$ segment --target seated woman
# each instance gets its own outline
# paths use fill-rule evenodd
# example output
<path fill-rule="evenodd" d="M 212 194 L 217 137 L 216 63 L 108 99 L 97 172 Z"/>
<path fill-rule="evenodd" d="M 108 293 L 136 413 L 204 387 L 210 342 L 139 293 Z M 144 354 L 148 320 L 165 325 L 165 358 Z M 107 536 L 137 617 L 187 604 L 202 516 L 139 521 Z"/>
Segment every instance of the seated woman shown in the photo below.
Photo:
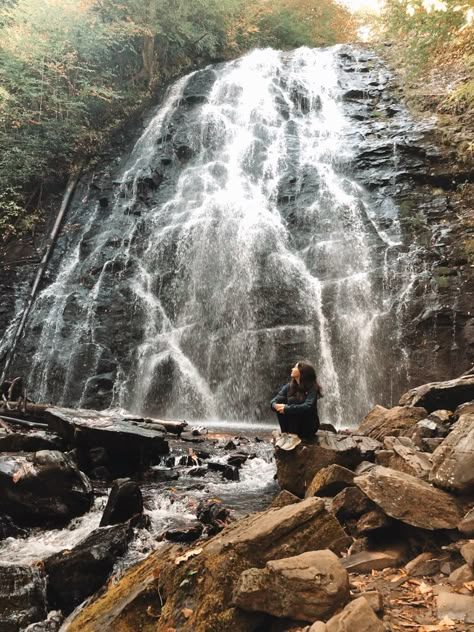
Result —
<path fill-rule="evenodd" d="M 317 409 L 317 401 L 322 395 L 321 387 L 317 381 L 315 369 L 312 365 L 306 362 L 298 361 L 291 371 L 291 381 L 283 387 L 271 402 L 272 409 L 276 411 L 282 434 L 275 444 L 283 449 L 292 449 L 303 439 L 310 439 L 319 428 L 319 419 Z"/>

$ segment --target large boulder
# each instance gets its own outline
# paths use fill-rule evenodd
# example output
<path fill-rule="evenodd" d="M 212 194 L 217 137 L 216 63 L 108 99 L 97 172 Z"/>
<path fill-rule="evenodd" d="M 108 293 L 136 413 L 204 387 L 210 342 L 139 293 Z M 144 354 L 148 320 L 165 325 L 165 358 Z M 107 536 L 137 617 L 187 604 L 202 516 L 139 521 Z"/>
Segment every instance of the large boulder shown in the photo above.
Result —
<path fill-rule="evenodd" d="M 267 562 L 264 569 L 252 568 L 242 573 L 235 589 L 234 604 L 245 610 L 264 612 L 277 617 L 311 622 L 320 617 L 327 617 L 349 600 L 349 581 L 347 572 L 333 552 L 326 550 L 308 552 L 297 556 Z"/>
<path fill-rule="evenodd" d="M 45 594 L 46 590 L 46 577 L 42 569 L 38 567 L 29 567 L 1 564 L 0 569 L 0 632 L 19 632 L 31 623 L 45 619 L 47 610 Z"/>
<path fill-rule="evenodd" d="M 276 450 L 275 454 L 277 469 L 277 477 L 280 487 L 300 497 L 304 497 L 309 485 L 319 471 L 333 464 L 337 464 L 349 468 L 353 468 L 367 458 L 373 458 L 376 450 L 381 449 L 381 443 L 370 438 L 356 435 L 340 435 L 325 431 L 318 431 L 313 442 L 304 442 L 291 451 Z"/>
<path fill-rule="evenodd" d="M 104 584 L 118 558 L 126 552 L 132 533 L 131 525 L 126 523 L 109 527 L 102 527 L 95 530 L 71 550 L 65 550 L 52 555 L 44 561 L 44 567 L 48 577 L 48 587 L 47 592 L 49 605 L 58 609 L 67 614 Z"/>
<path fill-rule="evenodd" d="M 86 625 L 101 629 L 112 626 L 118 630 L 130 615 L 141 617 L 148 606 L 160 615 L 160 629 L 174 628 L 180 630 L 231 630 L 235 632 L 250 632 L 262 627 L 262 615 L 230 606 L 236 584 L 244 571 L 254 567 L 263 568 L 267 562 L 321 549 L 330 549 L 337 554 L 351 542 L 333 515 L 326 510 L 322 499 L 313 497 L 295 504 L 245 517 L 234 523 L 212 539 L 184 552 L 173 547 L 162 549 L 130 571 L 96 603 L 86 607 L 67 622 L 69 632 L 78 632 Z M 162 598 L 163 609 L 159 613 L 159 602 L 156 597 L 158 589 Z"/>
<path fill-rule="evenodd" d="M 380 466 L 375 466 L 365 473 L 355 478 L 354 483 L 376 504 L 388 515 L 410 525 L 430 530 L 445 529 L 455 529 L 459 523 L 463 515 L 456 501 L 447 493 L 437 489 L 428 483 L 403 472 Z"/>
<path fill-rule="evenodd" d="M 90 509 L 93 499 L 93 491 L 89 480 L 85 474 L 79 470 L 68 456 L 58 451 L 47 450 L 34 453 L 4 454 L 0 455 L 0 509 L 20 524 L 39 525 L 46 523 L 64 523 L 74 517 L 81 515 Z"/>
<path fill-rule="evenodd" d="M 442 409 L 453 411 L 462 404 L 474 400 L 474 374 L 470 373 L 449 381 L 428 383 L 410 390 L 402 396 L 399 402 L 401 406 L 421 406 L 430 412 Z"/>
<path fill-rule="evenodd" d="M 461 494 L 474 494 L 474 413 L 468 413 L 461 416 L 454 426 L 451 432 L 434 452 L 431 457 L 433 466 L 430 475 L 430 479 L 436 486 L 455 491 Z"/>
<path fill-rule="evenodd" d="M 134 482 L 129 479 L 117 479 L 112 486 L 110 494 L 100 522 L 100 527 L 123 523 L 135 516 L 143 514 L 143 497 L 139 486 Z"/>
<path fill-rule="evenodd" d="M 381 441 L 387 436 L 397 436 L 402 435 L 413 428 L 416 423 L 427 417 L 428 413 L 426 409 L 421 407 L 407 407 L 399 406 L 389 409 L 376 405 L 367 415 L 361 423 L 358 429 L 359 433 L 368 437 Z"/>
<path fill-rule="evenodd" d="M 243 520 L 228 528 L 206 546 L 207 552 L 214 554 L 230 549 L 237 551 L 253 565 L 260 566 L 268 561 L 296 555 L 312 550 L 329 549 L 338 554 L 353 541 L 344 531 L 334 515 L 326 510 L 324 501 L 316 497 L 312 497 L 298 503 L 252 515 L 247 519 Z"/>
<path fill-rule="evenodd" d="M 117 412 L 103 412 L 81 409 L 70 409 L 57 407 L 47 409 L 45 416 L 48 422 L 49 429 L 85 451 L 102 446 L 106 450 L 114 475 L 125 475 L 145 469 L 149 466 L 158 463 L 161 455 L 169 453 L 169 444 L 165 438 L 166 432 L 163 427 L 158 424 L 134 418 L 127 417 Z"/>

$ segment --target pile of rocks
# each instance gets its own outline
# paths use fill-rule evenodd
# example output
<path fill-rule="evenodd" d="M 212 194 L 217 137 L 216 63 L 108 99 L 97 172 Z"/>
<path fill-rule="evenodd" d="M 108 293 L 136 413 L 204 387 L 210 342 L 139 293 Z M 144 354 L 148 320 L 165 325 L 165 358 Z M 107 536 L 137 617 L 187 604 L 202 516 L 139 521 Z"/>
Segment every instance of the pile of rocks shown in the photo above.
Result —
<path fill-rule="evenodd" d="M 355 431 L 320 430 L 312 441 L 305 441 L 290 452 L 275 450 L 277 477 L 282 489 L 268 510 L 245 517 L 221 530 L 229 517 L 224 508 L 209 501 L 199 507 L 200 520 L 207 525 L 207 536 L 190 549 L 181 544 L 168 543 L 105 590 L 91 603 L 73 612 L 63 625 L 69 632 L 108 629 L 137 630 L 146 619 L 156 630 L 264 632 L 302 631 L 311 632 L 381 632 L 392 628 L 389 592 L 417 582 L 432 601 L 420 631 L 441 620 L 446 629 L 460 630 L 474 622 L 474 539 L 474 456 L 474 374 L 469 374 L 451 382 L 426 385 L 410 392 L 391 410 L 376 405 Z M 102 584 L 111 568 L 110 560 L 126 548 L 131 526 L 141 516 L 141 495 L 130 481 L 120 481 L 113 490 L 100 527 L 72 551 L 54 554 L 20 582 L 37 619 L 45 614 L 41 594 L 48 594 L 48 605 L 68 612 Z M 39 471 L 42 459 L 25 457 L 21 472 Z M 231 467 L 252 456 L 236 444 L 226 449 L 243 453 Z M 89 498 L 85 479 L 70 474 L 71 485 L 85 484 L 84 497 Z M 193 454 L 182 456 L 188 466 L 202 467 Z M 55 461 L 62 472 L 73 466 L 66 460 Z M 188 540 L 204 534 L 202 525 Z M 65 580 L 74 574 L 74 581 Z"/>
<path fill-rule="evenodd" d="M 218 535 L 187 552 L 174 545 L 133 571 L 92 605 L 68 620 L 68 631 L 98 629 L 105 622 L 128 630 L 147 613 L 152 613 L 156 630 L 308 631 L 313 632 L 381 632 L 392 629 L 381 591 L 363 589 L 369 578 L 388 572 L 399 573 L 386 582 L 393 592 L 407 582 L 422 583 L 415 577 L 431 578 L 428 589 L 435 608 L 427 625 L 442 620 L 446 629 L 460 630 L 473 621 L 474 606 L 473 585 L 474 542 L 465 539 L 474 535 L 474 374 L 447 383 L 426 385 L 407 394 L 396 408 L 375 407 L 354 432 L 319 431 L 312 442 L 304 442 L 290 453 L 276 449 L 277 475 L 282 490 L 267 511 L 249 516 L 229 526 Z M 136 599 L 124 599 L 133 590 Z M 415 622 L 413 628 L 426 629 Z"/>
<path fill-rule="evenodd" d="M 187 424 L 182 422 L 163 422 L 168 426 L 120 413 L 101 413 L 93 411 L 52 408 L 45 412 L 48 429 L 15 429 L 6 425 L 0 431 L 0 540 L 40 535 L 39 529 L 63 528 L 73 519 L 91 511 L 95 496 L 104 494 L 104 485 L 121 472 L 132 473 L 139 479 L 151 471 L 150 467 L 169 457 L 169 443 L 183 444 L 179 451 L 189 450 L 188 443 L 179 439 Z M 3 560 L 0 566 L 0 630 L 15 632 L 46 617 L 47 612 L 55 607 L 66 615 L 88 597 L 105 584 L 118 559 L 126 553 L 136 527 L 149 527 L 143 512 L 143 499 L 139 485 L 127 477 L 113 480 L 110 495 L 98 528 L 93 530 L 73 547 L 37 560 L 33 566 Z M 199 525 L 192 538 L 198 537 L 206 530 L 216 533 L 225 526 L 229 512 L 219 503 L 202 504 Z M 186 542 L 186 534 L 175 532 L 170 539 Z M 48 631 L 61 616 L 56 614 L 47 625 Z"/>

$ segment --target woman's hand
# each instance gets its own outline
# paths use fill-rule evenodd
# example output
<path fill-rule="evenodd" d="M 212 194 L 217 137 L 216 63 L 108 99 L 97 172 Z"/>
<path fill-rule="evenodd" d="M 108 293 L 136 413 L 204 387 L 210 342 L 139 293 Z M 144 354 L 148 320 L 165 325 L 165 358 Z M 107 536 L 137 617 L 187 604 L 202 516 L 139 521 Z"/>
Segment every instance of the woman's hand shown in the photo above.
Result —
<path fill-rule="evenodd" d="M 276 404 L 275 403 L 274 408 L 278 413 L 283 414 L 284 414 L 285 410 L 285 404 Z"/>

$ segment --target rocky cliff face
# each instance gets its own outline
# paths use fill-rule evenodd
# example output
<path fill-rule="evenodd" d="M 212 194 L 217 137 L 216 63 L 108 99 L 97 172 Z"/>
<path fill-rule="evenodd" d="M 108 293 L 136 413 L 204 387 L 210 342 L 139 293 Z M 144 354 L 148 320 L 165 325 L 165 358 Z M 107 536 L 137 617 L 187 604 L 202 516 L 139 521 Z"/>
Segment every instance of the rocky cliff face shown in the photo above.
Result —
<path fill-rule="evenodd" d="M 402 104 L 400 91 L 383 63 L 373 53 L 344 46 L 331 53 L 330 65 L 305 53 L 254 60 L 252 89 L 228 75 L 239 72 L 239 61 L 200 71 L 177 83 L 131 153 L 119 165 L 115 160 L 82 179 L 11 372 L 28 376 L 35 396 L 70 405 L 106 407 L 113 401 L 137 410 L 179 413 L 171 400 L 196 416 L 264 416 L 271 388 L 284 381 L 289 366 L 302 354 L 314 358 L 326 389 L 325 412 L 332 419 L 351 424 L 376 401 L 391 404 L 405 388 L 427 380 L 453 377 L 469 367 L 474 358 L 473 279 L 472 239 L 466 227 L 471 175 L 457 168 L 437 145 L 435 123 L 412 120 Z M 6 328 L 19 302 L 25 268 L 0 271 L 4 294 L 0 314 L 1 324 Z M 272 102 L 248 100 L 264 83 Z M 245 145 L 247 129 L 252 139 Z"/>

